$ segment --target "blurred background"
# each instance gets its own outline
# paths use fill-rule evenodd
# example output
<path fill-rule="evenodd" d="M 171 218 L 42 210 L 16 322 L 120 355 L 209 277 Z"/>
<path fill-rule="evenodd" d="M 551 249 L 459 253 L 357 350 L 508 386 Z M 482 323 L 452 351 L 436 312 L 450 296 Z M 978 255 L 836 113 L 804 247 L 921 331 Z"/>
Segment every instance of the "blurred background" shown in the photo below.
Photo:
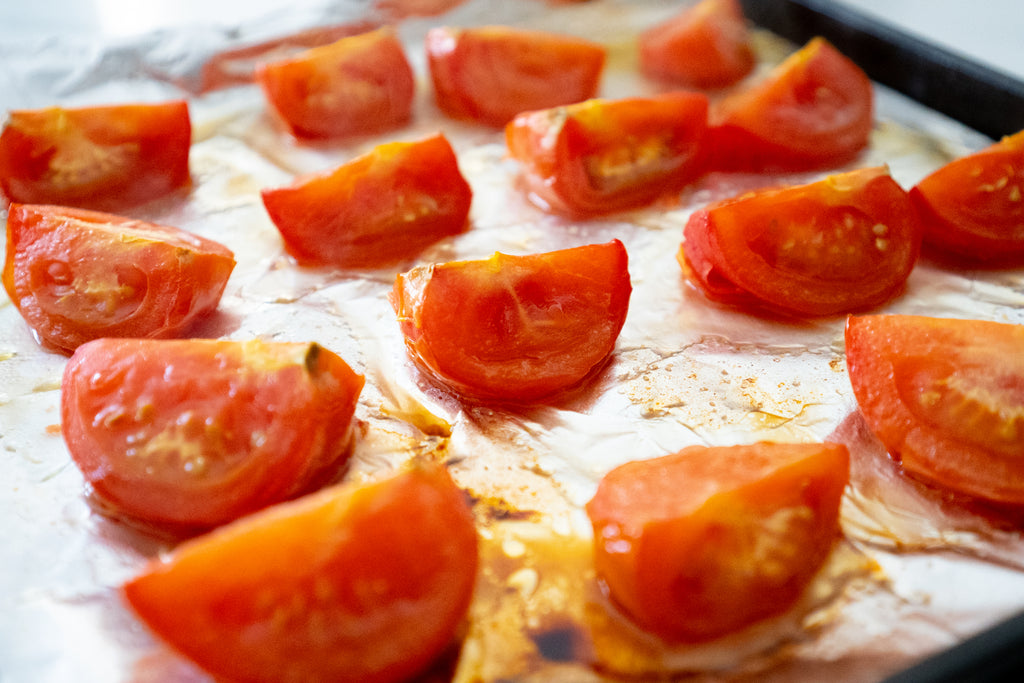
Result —
<path fill-rule="evenodd" d="M 159 28 L 179 27 L 198 22 L 228 27 L 244 21 L 281 11 L 313 6 L 370 4 L 368 0 L 154 0 L 4 0 L 0 4 L 0 41 L 17 40 L 40 34 L 131 36 Z M 990 67 L 1024 79 L 1024 18 L 1019 0 L 987 0 L 981 3 L 962 0 L 833 0 L 834 4 L 844 4 L 861 10 L 906 31 L 972 58 Z"/>

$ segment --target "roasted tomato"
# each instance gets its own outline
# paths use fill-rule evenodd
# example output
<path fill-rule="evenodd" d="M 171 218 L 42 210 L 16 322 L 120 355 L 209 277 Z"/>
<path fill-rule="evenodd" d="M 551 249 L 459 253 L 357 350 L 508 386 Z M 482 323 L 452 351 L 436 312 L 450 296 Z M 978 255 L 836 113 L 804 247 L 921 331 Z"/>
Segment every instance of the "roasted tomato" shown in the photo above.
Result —
<path fill-rule="evenodd" d="M 304 492 L 336 475 L 348 456 L 353 414 L 364 381 L 338 356 L 315 344 L 246 342 L 206 340 L 134 340 L 106 338 L 81 345 L 66 366 L 62 382 L 62 432 L 73 459 L 97 495 L 113 513 L 141 521 L 180 527 L 210 527 Z"/>
<path fill-rule="evenodd" d="M 191 141 L 191 125 L 188 107 L 184 100 L 154 104 L 134 104 L 72 108 L 53 107 L 44 109 L 11 111 L 0 137 L 0 185 L 10 202 L 67 205 L 107 211 L 117 211 L 152 200 L 190 183 L 189 156 Z"/>
<path fill-rule="evenodd" d="M 596 573 L 613 601 L 640 626 L 670 642 L 697 642 L 719 637 L 790 609 L 827 558 L 839 533 L 839 502 L 850 475 L 847 447 L 834 444 L 783 444 L 761 443 L 748 446 L 687 448 L 673 455 L 627 463 L 606 474 L 586 509 L 594 528 Z"/>
<path fill-rule="evenodd" d="M 410 354 L 431 374 L 460 393 L 482 399 L 522 402 L 539 399 L 579 384 L 608 358 L 624 323 L 631 291 L 626 250 L 618 240 L 522 257 L 497 253 L 487 260 L 453 262 L 419 267 L 398 276 L 390 297 Z"/>
<path fill-rule="evenodd" d="M 568 106 L 519 114 L 506 128 L 506 140 L 511 156 L 525 164 L 524 180 L 533 200 L 546 209 L 581 215 L 602 213 L 648 203 L 660 196 L 680 189 L 703 172 L 705 159 L 708 101 L 705 95 L 698 93 L 672 93 L 652 97 L 611 100 L 594 99 Z"/>
<path fill-rule="evenodd" d="M 906 193 L 881 166 L 839 174 L 805 185 L 757 191 L 698 210 L 688 219 L 678 259 L 688 277 L 714 301 L 798 317 L 827 316 L 876 306 L 894 297 L 904 284 L 918 258 L 922 231 Z"/>
<path fill-rule="evenodd" d="M 312 48 L 290 58 L 257 66 L 256 77 L 270 104 L 295 136 L 303 138 L 329 138 L 380 132 L 404 124 L 410 117 L 415 87 L 414 76 L 401 44 L 391 29 L 384 28 L 357 35 L 344 37 L 331 44 Z"/>
<path fill-rule="evenodd" d="M 501 128 L 520 112 L 553 107 L 585 100 L 596 94 L 604 64 L 606 51 L 603 46 L 577 37 L 498 26 L 472 28 L 436 28 L 429 31 L 426 40 L 428 62 L 438 105 L 446 114 L 455 118 L 473 120 Z"/>
<path fill-rule="evenodd" d="M 983 150 L 952 162 L 934 172 L 911 189 L 910 196 L 921 217 L 925 242 L 968 263 L 986 262 L 999 265 L 1024 265 L 1024 130 Z"/>
<path fill-rule="evenodd" d="M 907 473 L 941 488 L 1005 505 L 1024 506 L 1024 355 L 1024 326 L 995 322 L 896 315 L 850 317 L 846 330 L 846 355 L 849 376 L 860 410 L 869 426 Z"/>
<path fill-rule="evenodd" d="M 442 238 L 462 232 L 465 228 L 472 197 L 471 188 L 460 172 L 454 150 L 441 134 L 415 142 L 392 142 L 379 145 L 370 152 L 326 173 L 299 178 L 290 186 L 261 191 L 264 206 L 283 237 L 287 251 L 302 264 L 348 267 L 371 267 L 408 259 Z"/>
<path fill-rule="evenodd" d="M 15 204 L 10 207 L 7 223 L 7 249 L 2 281 L 10 298 L 42 345 L 69 353 L 85 341 L 102 337 L 169 337 L 184 333 L 194 322 L 216 309 L 235 264 L 233 253 L 221 244 L 176 228 L 83 209 Z"/>
<path fill-rule="evenodd" d="M 873 122 L 873 87 L 865 73 L 824 39 L 816 38 L 783 62 L 763 81 L 727 97 L 713 107 L 710 115 L 711 167 L 717 170 L 732 171 L 798 171 L 837 167 L 855 159 L 868 144 Z"/>
<path fill-rule="evenodd" d="M 421 464 L 374 483 L 340 485 L 258 513 L 179 546 L 166 559 L 153 561 L 141 575 L 125 584 L 123 591 L 129 604 L 153 631 L 219 679 L 248 682 L 327 681 L 338 683 L 395 683 L 409 679 L 429 665 L 452 641 L 469 607 L 478 568 L 478 541 L 474 521 L 463 494 L 442 467 Z"/>
<path fill-rule="evenodd" d="M 639 38 L 640 65 L 643 72 L 651 76 L 692 88 L 711 89 L 727 87 L 741 80 L 753 70 L 756 61 L 745 16 L 738 0 L 703 0 L 671 18 L 643 32 Z"/>

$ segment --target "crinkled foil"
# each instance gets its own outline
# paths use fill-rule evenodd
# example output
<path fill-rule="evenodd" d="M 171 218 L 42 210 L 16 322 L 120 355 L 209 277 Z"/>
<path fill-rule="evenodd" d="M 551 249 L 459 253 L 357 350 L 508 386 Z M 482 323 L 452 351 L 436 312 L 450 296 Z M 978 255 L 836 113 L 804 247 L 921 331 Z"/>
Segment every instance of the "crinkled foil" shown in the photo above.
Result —
<path fill-rule="evenodd" d="M 422 42 L 429 26 L 501 23 L 584 35 L 609 46 L 602 96 L 655 93 L 662 87 L 637 75 L 636 32 L 678 11 L 670 2 L 613 0 L 566 2 L 441 1 L 304 5 L 230 26 L 194 25 L 117 39 L 95 36 L 0 44 L 0 109 L 189 97 L 194 126 L 191 191 L 141 207 L 134 216 L 190 230 L 228 245 L 239 259 L 218 312 L 195 331 L 196 336 L 316 341 L 338 353 L 368 378 L 357 412 L 359 438 L 347 479 L 364 481 L 417 456 L 445 459 L 457 481 L 473 495 L 483 540 L 480 582 L 463 637 L 424 680 L 581 682 L 689 674 L 688 680 L 874 681 L 1024 608 L 1024 540 L 1015 526 L 904 480 L 860 421 L 845 370 L 842 316 L 803 323 L 769 321 L 710 303 L 684 281 L 675 258 L 687 217 L 697 206 L 756 186 L 808 181 L 821 175 L 709 175 L 673 199 L 642 209 L 580 222 L 546 214 L 525 200 L 499 131 L 443 118 L 433 102 Z M 611 361 L 586 389 L 559 403 L 517 409 L 466 403 L 427 382 L 408 358 L 387 296 L 396 270 L 356 271 L 299 268 L 288 258 L 259 198 L 259 189 L 287 184 L 296 174 L 332 168 L 386 139 L 416 139 L 439 130 L 449 137 L 475 194 L 468 232 L 434 245 L 409 264 L 487 257 L 493 252 L 530 253 L 619 238 L 628 246 L 633 292 L 628 317 Z M 851 446 L 852 482 L 843 504 L 844 538 L 798 608 L 770 622 L 703 647 L 666 648 L 616 616 L 596 585 L 590 563 L 590 532 L 582 509 L 603 473 L 626 460 L 658 456 L 692 444 L 821 440 L 831 437 Z M 42 350 L 7 298 L 0 299 L 0 617 L 0 682 L 208 682 L 206 675 L 151 637 L 120 600 L 119 585 L 174 541 L 99 515 L 60 435 L 59 385 L 65 357 Z M 245 79 L 256 61 L 389 21 L 395 23 L 419 79 L 413 121 L 384 136 L 318 144 L 298 143 L 268 114 L 261 93 Z M 991 142 L 879 86 L 876 125 L 870 147 L 856 166 L 886 164 L 906 188 L 945 162 Z M 1024 271 L 955 271 L 924 259 L 913 271 L 905 291 L 882 311 L 1024 322 Z M 759 75 L 795 47 L 758 31 Z"/>

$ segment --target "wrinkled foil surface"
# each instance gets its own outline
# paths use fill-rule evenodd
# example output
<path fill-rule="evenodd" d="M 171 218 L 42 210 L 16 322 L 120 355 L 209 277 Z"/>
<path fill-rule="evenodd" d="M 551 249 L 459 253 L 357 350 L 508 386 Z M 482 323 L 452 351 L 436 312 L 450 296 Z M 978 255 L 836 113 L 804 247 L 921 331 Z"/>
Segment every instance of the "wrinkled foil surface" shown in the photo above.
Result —
<path fill-rule="evenodd" d="M 422 41 L 430 25 L 506 24 L 572 33 L 602 42 L 610 49 L 601 96 L 647 95 L 665 88 L 637 73 L 635 34 L 679 9 L 655 0 L 560 3 L 472 0 L 464 2 L 305 5 L 231 26 L 196 24 L 125 38 L 82 36 L 77 40 L 0 44 L 0 110 L 188 97 L 194 126 L 191 191 L 140 207 L 131 215 L 195 232 L 229 246 L 239 259 L 218 312 L 194 331 L 195 336 L 317 342 L 341 355 L 368 380 L 357 411 L 359 437 L 346 479 L 363 482 L 418 456 L 445 460 L 457 482 L 473 495 L 483 541 L 481 575 L 464 638 L 424 680 L 585 682 L 689 674 L 688 680 L 874 681 L 1024 609 L 1024 539 L 1016 527 L 904 479 L 858 417 L 843 358 L 843 317 L 784 324 L 713 304 L 685 282 L 675 258 L 688 215 L 708 202 L 761 186 L 805 182 L 824 174 L 774 176 L 710 174 L 677 196 L 638 210 L 582 221 L 546 214 L 525 199 L 500 131 L 444 118 L 433 102 Z M 387 295 L 397 270 L 349 271 L 301 268 L 288 258 L 259 198 L 259 189 L 287 184 L 298 174 L 330 169 L 386 140 L 415 140 L 440 130 L 451 140 L 474 194 L 469 231 L 436 244 L 399 270 L 425 263 L 544 251 L 620 238 L 628 248 L 633 291 L 627 321 L 609 364 L 584 390 L 561 402 L 520 408 L 463 402 L 425 379 L 408 358 Z M 787 615 L 704 647 L 666 648 L 614 616 L 590 569 L 590 530 L 582 509 L 603 473 L 625 461 L 662 455 L 693 444 L 722 445 L 758 441 L 816 441 L 837 438 L 851 448 L 853 477 L 842 507 L 844 538 L 800 605 Z M 118 588 L 148 561 L 173 547 L 174 539 L 100 515 L 60 436 L 59 384 L 66 358 L 42 349 L 4 294 L 0 309 L 0 682 L 198 682 L 209 678 L 152 637 L 122 602 Z M 385 135 L 319 144 L 296 142 L 269 113 L 259 89 L 245 80 L 254 62 L 381 23 L 394 23 L 418 77 L 412 122 Z M 886 164 L 906 188 L 935 168 L 992 141 L 879 86 L 872 145 L 852 167 Z M 879 311 L 1024 323 L 1024 271 L 954 270 L 925 259 L 912 271 L 905 292 Z M 758 77 L 796 47 L 757 31 Z"/>

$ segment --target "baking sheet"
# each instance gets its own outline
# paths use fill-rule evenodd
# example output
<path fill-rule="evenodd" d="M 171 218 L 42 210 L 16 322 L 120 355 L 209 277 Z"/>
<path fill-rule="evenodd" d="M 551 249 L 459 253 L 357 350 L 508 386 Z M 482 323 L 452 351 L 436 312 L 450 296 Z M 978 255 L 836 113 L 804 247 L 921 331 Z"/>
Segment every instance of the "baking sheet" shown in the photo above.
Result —
<path fill-rule="evenodd" d="M 361 436 L 347 477 L 358 482 L 416 456 L 446 458 L 457 481 L 476 496 L 485 561 L 465 643 L 440 663 L 434 678 L 462 681 L 603 681 L 627 674 L 645 680 L 656 671 L 698 672 L 695 680 L 875 681 L 934 651 L 945 649 L 1024 607 L 1024 540 L 1013 524 L 903 481 L 858 419 L 843 361 L 842 317 L 784 325 L 711 304 L 684 282 L 674 257 L 688 213 L 710 201 L 761 185 L 811 180 L 822 174 L 775 176 L 710 174 L 671 202 L 580 223 L 546 214 L 526 202 L 516 183 L 517 166 L 506 158 L 501 132 L 443 118 L 432 102 L 421 42 L 428 26 L 502 23 L 585 35 L 609 46 L 609 60 L 601 92 L 605 97 L 652 93 L 664 87 L 637 75 L 635 33 L 679 10 L 666 2 L 617 0 L 559 3 L 472 0 L 434 16 L 400 18 L 397 26 L 419 80 L 413 122 L 386 136 L 315 145 L 295 142 L 274 122 L 255 86 L 237 84 L 267 43 L 275 54 L 360 26 L 398 19 L 401 2 L 375 8 L 359 2 L 307 5 L 233 26 L 193 26 L 115 40 L 99 36 L 46 44 L 41 52 L 27 52 L 25 43 L 0 45 L 0 109 L 189 96 L 194 128 L 191 193 L 145 206 L 132 215 L 188 229 L 226 244 L 239 258 L 218 313 L 195 332 L 198 336 L 316 341 L 341 355 L 368 379 L 357 413 Z M 424 251 L 417 263 L 535 252 L 619 238 L 628 246 L 634 293 L 613 360 L 592 386 L 569 402 L 518 409 L 463 403 L 426 382 L 407 358 L 386 294 L 395 272 L 297 268 L 287 257 L 257 195 L 260 188 L 286 184 L 296 174 L 330 168 L 386 139 L 416 139 L 440 129 L 450 138 L 474 193 L 470 231 Z M 625 460 L 657 456 L 690 445 L 774 440 L 817 441 L 830 437 L 847 442 L 853 457 L 853 483 L 843 504 L 844 541 L 798 612 L 705 648 L 667 650 L 605 615 L 589 566 L 589 529 L 581 509 L 604 472 Z M 59 379 L 66 358 L 41 350 L 9 301 L 0 302 L 0 508 L 6 519 L 0 530 L 0 681 L 207 681 L 205 676 L 150 637 L 119 600 L 118 586 L 173 541 L 98 516 L 59 436 Z M 990 143 L 987 137 L 878 85 L 877 122 L 870 147 L 854 166 L 886 164 L 906 188 L 946 161 Z M 882 311 L 1024 322 L 1024 271 L 955 271 L 924 259 L 910 276 L 905 293 Z M 796 46 L 760 31 L 755 35 L 761 74 Z"/>

